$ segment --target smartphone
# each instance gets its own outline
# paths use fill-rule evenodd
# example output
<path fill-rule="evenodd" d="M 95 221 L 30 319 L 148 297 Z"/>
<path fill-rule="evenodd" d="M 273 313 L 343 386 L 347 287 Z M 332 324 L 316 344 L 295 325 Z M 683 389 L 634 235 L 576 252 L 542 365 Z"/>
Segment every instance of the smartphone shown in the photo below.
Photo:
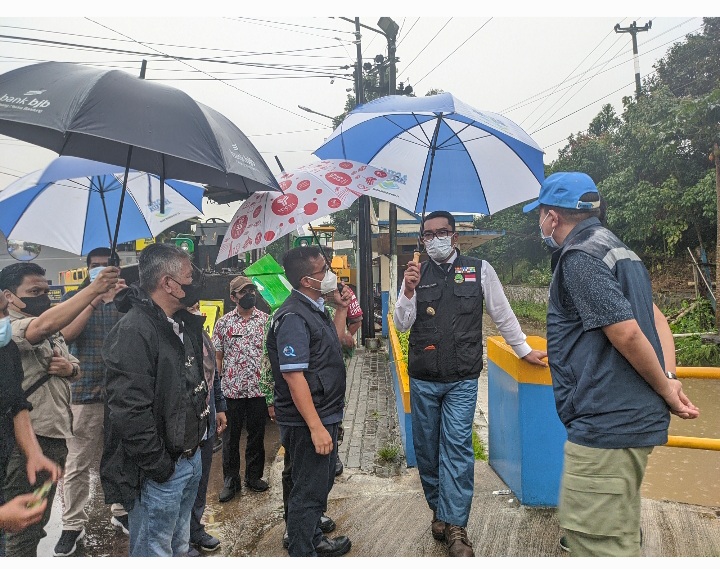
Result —
<path fill-rule="evenodd" d="M 36 489 L 33 493 L 34 499 L 27 504 L 27 508 L 33 508 L 39 506 L 42 501 L 46 498 L 55 482 L 48 480 L 40 488 Z"/>

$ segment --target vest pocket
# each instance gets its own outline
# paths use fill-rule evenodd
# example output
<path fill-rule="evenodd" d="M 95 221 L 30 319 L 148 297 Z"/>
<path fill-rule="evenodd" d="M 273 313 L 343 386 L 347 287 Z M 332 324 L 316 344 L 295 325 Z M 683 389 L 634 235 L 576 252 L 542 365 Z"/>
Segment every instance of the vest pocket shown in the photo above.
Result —
<path fill-rule="evenodd" d="M 438 351 L 439 345 L 439 334 L 437 330 L 434 326 L 425 326 L 414 338 L 412 333 L 409 342 L 409 359 L 408 371 L 410 376 L 421 378 L 439 376 L 439 370 Z"/>
<path fill-rule="evenodd" d="M 458 313 L 462 313 L 464 314 L 473 312 L 477 303 L 480 292 L 479 284 L 473 283 L 465 283 L 463 284 L 456 284 L 453 288 L 453 292 L 457 299 Z"/>
<path fill-rule="evenodd" d="M 454 335 L 455 345 L 455 350 L 457 361 L 457 371 L 459 376 L 464 377 L 468 377 L 476 373 L 479 375 L 482 368 L 482 330 L 472 330 L 472 331 L 457 333 Z"/>

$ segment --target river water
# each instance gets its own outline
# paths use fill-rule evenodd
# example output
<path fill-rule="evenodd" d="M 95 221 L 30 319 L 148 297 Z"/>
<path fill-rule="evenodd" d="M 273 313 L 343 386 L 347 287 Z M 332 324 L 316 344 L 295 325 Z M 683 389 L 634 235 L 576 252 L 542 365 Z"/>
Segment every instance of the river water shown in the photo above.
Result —
<path fill-rule="evenodd" d="M 720 508 L 720 451 L 676 448 L 672 447 L 656 447 L 650 457 L 641 491 L 644 497 L 659 500 L 665 500 Z M 700 408 L 700 418 L 693 420 L 684 420 L 672 415 L 669 435 L 720 439 L 720 380 L 700 379 L 682 379 L 684 390 L 692 402 Z M 530 319 L 518 318 L 526 335 L 546 338 L 546 332 L 543 326 Z M 485 315 L 483 324 L 485 336 L 498 335 L 497 330 L 489 317 Z"/>

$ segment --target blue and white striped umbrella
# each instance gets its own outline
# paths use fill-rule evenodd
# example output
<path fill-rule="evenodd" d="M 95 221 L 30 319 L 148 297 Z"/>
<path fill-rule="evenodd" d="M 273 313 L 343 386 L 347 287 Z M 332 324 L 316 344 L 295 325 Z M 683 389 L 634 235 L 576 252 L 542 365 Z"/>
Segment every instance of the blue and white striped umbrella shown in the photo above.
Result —
<path fill-rule="evenodd" d="M 387 96 L 362 105 L 351 111 L 323 145 L 313 153 L 322 159 L 339 158 L 350 159 L 376 167 L 377 185 L 367 194 L 393 203 L 415 213 L 439 210 L 461 213 L 491 214 L 511 206 L 537 197 L 544 175 L 543 150 L 520 126 L 501 115 L 472 108 L 449 93 L 423 97 Z"/>
<path fill-rule="evenodd" d="M 97 247 L 111 247 L 117 220 L 125 168 L 117 166 L 69 156 L 62 156 L 52 161 L 47 167 L 20 178 L 0 192 L 0 230 L 8 240 L 28 241 L 83 255 Z M 117 242 L 122 243 L 155 236 L 180 222 L 202 215 L 202 200 L 205 190 L 199 185 L 173 180 L 164 180 L 164 212 L 160 207 L 160 180 L 158 176 L 131 170 L 129 174 Z"/>

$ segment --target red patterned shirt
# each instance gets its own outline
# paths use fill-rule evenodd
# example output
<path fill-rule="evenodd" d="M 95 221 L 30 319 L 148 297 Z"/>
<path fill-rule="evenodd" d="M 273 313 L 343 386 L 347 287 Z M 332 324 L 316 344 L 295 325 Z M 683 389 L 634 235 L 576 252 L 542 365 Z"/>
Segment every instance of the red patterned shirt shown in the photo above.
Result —
<path fill-rule="evenodd" d="M 216 350 L 223 353 L 223 370 L 221 380 L 223 395 L 227 398 L 236 399 L 260 397 L 264 396 L 259 387 L 261 363 L 265 338 L 265 324 L 269 317 L 266 313 L 254 308 L 250 318 L 245 320 L 238 314 L 237 309 L 221 317 L 216 323 L 213 335 L 213 343 Z"/>

